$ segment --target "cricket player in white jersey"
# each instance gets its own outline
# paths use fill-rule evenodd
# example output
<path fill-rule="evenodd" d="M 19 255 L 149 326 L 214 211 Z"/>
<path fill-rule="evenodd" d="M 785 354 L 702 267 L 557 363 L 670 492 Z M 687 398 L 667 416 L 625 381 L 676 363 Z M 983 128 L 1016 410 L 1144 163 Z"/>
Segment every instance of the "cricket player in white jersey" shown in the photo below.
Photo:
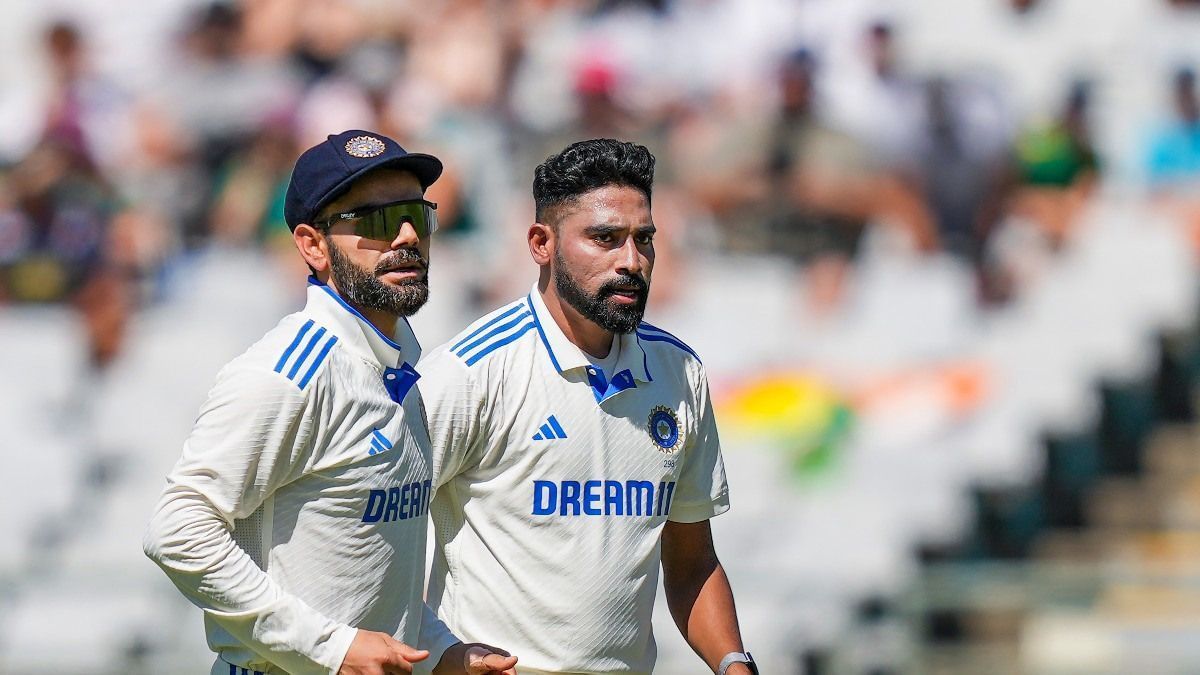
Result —
<path fill-rule="evenodd" d="M 643 146 L 604 139 L 575 143 L 537 167 L 533 185 L 537 222 L 528 229 L 528 247 L 541 275 L 529 294 L 482 318 L 423 360 L 421 389 L 428 407 L 435 462 L 435 494 L 432 506 L 436 544 L 428 601 L 455 633 L 501 644 L 522 656 L 521 673 L 651 673 L 656 656 L 651 620 L 661 559 L 666 594 L 675 623 L 711 670 L 729 675 L 758 672 L 742 645 L 730 585 L 715 553 L 708 520 L 728 509 L 728 492 L 704 368 L 695 353 L 675 336 L 642 322 L 655 256 L 651 198 L 654 158 Z"/>
<path fill-rule="evenodd" d="M 143 546 L 188 599 L 203 609 L 208 642 L 218 656 L 210 675 L 333 673 L 363 675 L 420 671 L 440 673 L 512 673 L 515 659 L 497 649 L 461 643 L 423 602 L 427 512 L 432 486 L 431 448 L 416 380 L 420 347 L 406 319 L 426 302 L 430 236 L 436 228 L 435 205 L 424 200 L 424 190 L 442 174 L 441 161 L 429 155 L 408 153 L 392 139 L 355 129 L 330 137 L 298 158 L 286 196 L 285 215 L 300 253 L 312 272 L 305 309 L 286 317 L 262 339 L 222 369 L 171 473 L 146 533 Z"/>

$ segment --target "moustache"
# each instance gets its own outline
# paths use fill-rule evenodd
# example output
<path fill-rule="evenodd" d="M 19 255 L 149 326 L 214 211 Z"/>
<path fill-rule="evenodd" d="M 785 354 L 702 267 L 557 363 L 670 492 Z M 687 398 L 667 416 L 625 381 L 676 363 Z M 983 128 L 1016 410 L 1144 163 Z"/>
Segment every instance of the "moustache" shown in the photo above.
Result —
<path fill-rule="evenodd" d="M 601 285 L 598 290 L 598 294 L 604 296 L 610 295 L 620 290 L 632 288 L 639 294 L 644 295 L 648 290 L 648 284 L 643 277 L 636 275 L 621 275 L 616 278 L 608 281 Z"/>
<path fill-rule="evenodd" d="M 416 249 L 408 248 L 400 249 L 380 260 L 376 265 L 375 272 L 377 276 L 397 267 L 404 266 L 417 265 L 423 270 L 427 271 L 428 267 L 428 263 Z"/>

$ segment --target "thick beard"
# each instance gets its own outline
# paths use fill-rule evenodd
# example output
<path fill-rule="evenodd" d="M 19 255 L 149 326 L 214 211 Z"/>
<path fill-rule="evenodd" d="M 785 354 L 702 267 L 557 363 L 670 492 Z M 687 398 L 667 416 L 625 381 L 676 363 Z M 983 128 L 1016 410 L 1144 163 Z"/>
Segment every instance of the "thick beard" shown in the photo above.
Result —
<path fill-rule="evenodd" d="M 567 267 L 562 257 L 556 251 L 555 264 L 552 275 L 558 295 L 584 317 L 608 331 L 619 334 L 632 333 L 640 323 L 645 311 L 648 294 L 648 283 L 640 276 L 622 275 L 608 281 L 601 285 L 594 294 L 589 294 L 567 271 Z M 618 305 L 608 298 L 616 287 L 625 285 L 637 287 L 639 295 L 637 302 L 631 305 Z"/>
<path fill-rule="evenodd" d="M 409 317 L 416 313 L 428 300 L 429 290 L 427 278 L 411 279 L 398 286 L 387 285 L 378 280 L 378 275 L 397 264 L 417 261 L 428 264 L 414 248 L 401 249 L 379 261 L 374 274 L 354 263 L 334 244 L 330 242 L 331 275 L 338 290 L 348 301 L 362 308 L 386 312 L 401 317 Z"/>

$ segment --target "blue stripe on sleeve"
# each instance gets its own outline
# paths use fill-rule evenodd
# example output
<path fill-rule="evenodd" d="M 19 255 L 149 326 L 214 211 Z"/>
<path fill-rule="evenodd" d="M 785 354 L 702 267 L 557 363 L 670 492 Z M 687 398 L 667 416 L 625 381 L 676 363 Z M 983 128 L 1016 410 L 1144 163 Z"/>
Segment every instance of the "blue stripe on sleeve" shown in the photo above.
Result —
<path fill-rule="evenodd" d="M 480 351 L 476 353 L 465 362 L 467 366 L 473 365 L 485 356 L 495 350 L 514 341 L 534 327 L 533 322 L 526 324 L 517 331 L 496 342 L 492 343 Z"/>
<path fill-rule="evenodd" d="M 298 384 L 301 389 L 305 387 L 311 379 L 321 364 L 325 359 L 332 347 L 338 340 L 338 336 L 332 336 L 327 340 L 310 367 Z"/>
<path fill-rule="evenodd" d="M 311 338 L 287 375 L 289 379 L 294 379 L 301 366 L 306 360 L 320 339 L 326 332 L 325 328 L 321 327 Z"/>
<path fill-rule="evenodd" d="M 302 326 L 295 338 L 282 355 L 274 369 L 276 373 L 281 373 L 285 364 L 309 329 L 314 325 L 314 321 L 310 319 Z"/>
<path fill-rule="evenodd" d="M 518 315 L 510 321 L 496 328 L 477 340 L 456 352 L 456 356 L 463 357 L 467 353 L 484 343 L 516 325 L 529 316 L 528 311 Z"/>
<path fill-rule="evenodd" d="M 522 303 L 518 303 L 513 307 L 492 319 L 472 332 L 450 348 L 450 351 L 455 352 L 465 343 L 474 338 L 485 330 L 524 307 Z"/>

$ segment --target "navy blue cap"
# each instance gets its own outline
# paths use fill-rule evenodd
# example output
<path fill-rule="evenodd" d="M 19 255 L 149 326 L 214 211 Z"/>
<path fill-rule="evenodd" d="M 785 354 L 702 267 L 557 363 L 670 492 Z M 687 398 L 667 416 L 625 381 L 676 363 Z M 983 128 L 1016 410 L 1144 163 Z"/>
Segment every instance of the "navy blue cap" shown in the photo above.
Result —
<path fill-rule="evenodd" d="M 437 180 L 443 169 L 441 161 L 432 155 L 406 152 L 396 141 L 380 134 L 359 130 L 349 130 L 328 137 L 326 141 L 306 150 L 298 159 L 292 173 L 285 200 L 284 215 L 289 228 L 294 230 L 300 223 L 310 223 L 326 205 L 349 190 L 352 183 L 367 172 L 383 167 L 399 168 L 413 173 L 424 189 Z"/>

